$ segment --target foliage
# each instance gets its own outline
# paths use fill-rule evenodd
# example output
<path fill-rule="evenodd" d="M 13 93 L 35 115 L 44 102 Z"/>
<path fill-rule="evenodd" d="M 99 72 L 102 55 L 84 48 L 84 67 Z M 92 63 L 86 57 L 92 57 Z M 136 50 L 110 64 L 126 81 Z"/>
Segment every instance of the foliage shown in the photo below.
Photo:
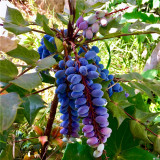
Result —
<path fill-rule="evenodd" d="M 35 29 L 30 22 L 25 19 L 19 11 L 8 7 L 4 21 L 3 27 L 14 34 L 19 35 L 33 31 L 48 35 L 55 38 L 51 42 L 45 36 L 41 42 L 44 52 L 49 53 L 42 58 L 39 51 L 31 50 L 19 44 L 16 49 L 10 51 L 5 54 L 13 58 L 19 59 L 24 62 L 20 70 L 13 61 L 6 59 L 0 61 L 0 79 L 1 83 L 0 108 L 0 158 L 5 159 L 9 159 L 27 157 L 26 153 L 30 151 L 40 153 L 42 160 L 46 158 L 43 151 L 49 143 L 50 148 L 44 153 L 53 158 L 52 151 L 60 155 L 64 149 L 63 159 L 94 159 L 93 154 L 93 149 L 86 144 L 86 139 L 80 131 L 81 136 L 78 141 L 73 143 L 74 140 L 70 140 L 66 147 L 62 140 L 62 136 L 60 132 L 61 127 L 57 127 L 60 122 L 53 119 L 55 115 L 49 117 L 45 115 L 50 111 L 52 114 L 52 108 L 57 107 L 58 101 L 56 97 L 51 104 L 48 104 L 50 109 L 39 94 L 41 92 L 48 89 L 48 87 L 37 91 L 37 87 L 43 87 L 44 84 L 50 84 L 49 88 L 56 86 L 55 82 L 58 78 L 54 75 L 60 69 L 58 64 L 61 60 L 65 60 L 68 54 L 73 58 L 77 58 L 76 52 L 81 50 L 78 47 L 86 48 L 82 45 L 95 44 L 99 44 L 99 40 L 103 40 L 105 49 L 109 54 L 108 62 L 105 61 L 106 69 L 111 68 L 112 62 L 117 63 L 118 57 L 114 57 L 114 52 L 111 48 L 110 38 L 115 38 L 115 42 L 120 39 L 125 45 L 132 41 L 137 40 L 140 53 L 143 49 L 142 44 L 147 44 L 148 40 L 155 42 L 151 36 L 152 33 L 160 34 L 160 18 L 157 16 L 159 12 L 158 4 L 156 0 L 148 0 L 143 3 L 138 1 L 137 4 L 130 4 L 130 8 L 126 11 L 121 6 L 127 1 L 113 1 L 104 4 L 99 2 L 89 8 L 81 1 L 77 1 L 76 7 L 76 11 L 71 7 L 71 15 L 66 16 L 59 14 L 56 15 L 64 25 L 67 25 L 68 32 L 65 36 L 65 30 L 49 26 L 49 20 L 45 16 L 38 13 L 34 24 L 38 26 L 41 30 Z M 136 72 L 132 72 L 124 74 L 115 74 L 114 80 L 115 84 L 120 83 L 124 91 L 119 93 L 114 92 L 112 96 L 108 94 L 111 81 L 104 81 L 101 77 L 93 81 L 96 83 L 101 83 L 104 91 L 104 97 L 108 102 L 105 107 L 109 110 L 110 115 L 109 120 L 109 126 L 112 130 L 111 136 L 108 140 L 104 150 L 103 159 L 107 156 L 111 159 L 124 159 L 128 160 L 137 159 L 152 159 L 156 157 L 160 154 L 159 126 L 160 86 L 159 70 L 153 69 L 145 72 L 141 74 Z M 93 34 L 93 38 L 89 38 L 85 32 L 85 39 L 79 31 L 73 29 L 73 25 L 77 19 L 81 16 L 83 10 L 84 16 L 89 16 L 95 12 L 95 9 L 100 9 L 108 11 L 107 16 L 113 15 L 113 19 L 108 20 L 106 27 L 101 25 L 97 35 Z M 155 113 L 150 112 L 151 103 L 158 106 Z M 131 64 L 127 62 L 129 58 L 123 58 L 123 64 L 125 63 L 128 68 Z M 54 120 L 53 129 L 52 131 L 50 119 Z M 16 148 L 15 155 L 12 156 L 12 148 Z M 120 16 L 116 16 L 121 11 L 125 12 Z M 125 97 L 125 93 L 129 93 L 129 97 Z M 56 116 L 59 117 L 59 107 Z M 89 59 L 89 64 L 94 62 Z M 33 158 L 38 158 L 40 155 L 37 157 L 34 154 Z M 84 57 L 83 51 L 80 55 Z M 137 55 L 140 59 L 141 54 Z M 58 26 L 56 23 L 52 26 Z M 78 35 L 81 41 L 77 39 Z M 99 53 L 102 58 L 103 54 Z M 34 127 L 30 126 L 34 123 Z M 120 9 L 118 13 L 117 9 Z M 130 56 L 133 56 L 131 52 Z M 136 93 L 137 89 L 139 93 Z"/>

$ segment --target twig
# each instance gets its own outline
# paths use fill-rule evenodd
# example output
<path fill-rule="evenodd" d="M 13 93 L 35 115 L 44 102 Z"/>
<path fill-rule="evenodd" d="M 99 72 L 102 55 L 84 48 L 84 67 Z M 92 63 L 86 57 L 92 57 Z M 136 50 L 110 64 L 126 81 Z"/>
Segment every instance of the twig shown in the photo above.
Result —
<path fill-rule="evenodd" d="M 30 137 L 32 138 L 23 139 L 18 141 L 14 141 L 17 143 L 25 141 L 32 139 L 40 138 L 38 137 Z"/>
<path fill-rule="evenodd" d="M 42 146 L 41 153 L 41 158 L 42 160 L 46 160 L 46 153 L 49 142 L 51 130 L 52 130 L 52 125 L 55 118 L 57 106 L 58 106 L 58 97 L 56 93 L 54 97 L 54 98 L 51 104 L 50 114 L 48 120 L 46 128 L 44 135 L 45 136 L 46 136 L 48 137 L 48 141 Z"/>
<path fill-rule="evenodd" d="M 21 73 L 14 79 L 16 79 L 28 71 L 34 67 L 32 66 L 31 66 L 25 70 Z M 1 93 L 12 85 L 12 83 L 10 83 L 4 87 L 0 92 Z"/>
<path fill-rule="evenodd" d="M 35 94 L 37 94 L 46 90 L 50 88 L 54 87 L 54 85 L 50 85 L 52 86 L 49 86 L 38 91 L 33 92 L 33 93 L 26 95 L 25 97 Z"/>
<path fill-rule="evenodd" d="M 130 33 L 126 34 L 128 33 L 124 34 L 116 35 L 117 36 L 113 35 L 109 37 L 97 38 L 98 39 L 88 40 L 83 43 L 85 44 L 90 43 L 96 41 L 107 39 L 118 37 L 126 36 L 135 35 L 148 34 L 152 34 L 157 32 L 137 32 L 135 33 Z"/>
<path fill-rule="evenodd" d="M 146 131 L 147 130 L 154 135 L 160 138 L 160 135 L 158 135 L 149 129 L 144 125 L 146 124 L 144 124 L 137 119 L 133 117 L 128 113 L 124 110 L 122 109 L 126 115 L 127 115 L 132 119 L 136 121 L 142 125 L 145 126 Z"/>

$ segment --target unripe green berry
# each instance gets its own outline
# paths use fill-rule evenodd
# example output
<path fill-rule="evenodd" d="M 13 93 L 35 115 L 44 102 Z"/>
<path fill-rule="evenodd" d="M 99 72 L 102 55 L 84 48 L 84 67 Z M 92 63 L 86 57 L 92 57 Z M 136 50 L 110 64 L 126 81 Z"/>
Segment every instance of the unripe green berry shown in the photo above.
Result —
<path fill-rule="evenodd" d="M 88 24 L 92 24 L 96 22 L 97 18 L 96 15 L 94 15 L 90 16 L 87 20 Z"/>
<path fill-rule="evenodd" d="M 105 12 L 103 11 L 96 11 L 96 16 L 99 18 L 101 18 L 105 16 Z"/>

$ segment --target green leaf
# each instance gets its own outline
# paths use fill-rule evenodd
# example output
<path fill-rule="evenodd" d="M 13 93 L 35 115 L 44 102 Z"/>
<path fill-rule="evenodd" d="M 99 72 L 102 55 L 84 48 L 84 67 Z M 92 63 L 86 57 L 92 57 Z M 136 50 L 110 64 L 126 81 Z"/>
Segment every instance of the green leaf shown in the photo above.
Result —
<path fill-rule="evenodd" d="M 59 13 L 56 13 L 57 17 L 63 24 L 68 25 L 69 21 L 69 20 L 65 18 L 65 16 Z"/>
<path fill-rule="evenodd" d="M 43 41 L 44 39 L 44 43 L 46 47 L 49 51 L 54 53 L 55 52 L 57 51 L 54 40 L 53 43 L 49 42 L 44 36 Z"/>
<path fill-rule="evenodd" d="M 55 84 L 55 78 L 52 77 L 52 76 L 45 74 L 42 72 L 40 72 L 42 78 L 42 82 L 43 82 L 51 84 Z"/>
<path fill-rule="evenodd" d="M 52 57 L 54 56 L 51 56 L 47 57 L 43 59 L 37 63 L 37 71 L 41 71 L 52 67 L 52 66 L 56 64 L 56 60 Z"/>
<path fill-rule="evenodd" d="M 45 21 L 43 21 L 43 29 L 46 33 L 46 34 L 50 35 L 54 37 L 56 34 L 55 32 L 51 30 L 49 26 L 47 25 Z"/>
<path fill-rule="evenodd" d="M 123 92 L 118 92 L 120 93 L 115 93 L 111 96 L 111 100 L 107 105 L 106 107 L 113 113 L 113 117 L 116 117 L 118 121 L 118 125 L 120 126 L 123 121 L 127 118 L 130 118 L 125 114 L 123 109 L 127 107 L 132 105 L 132 104 L 128 102 L 125 96 L 125 93 Z"/>
<path fill-rule="evenodd" d="M 105 4 L 106 3 L 98 2 L 93 5 L 89 7 L 87 7 L 87 8 L 84 12 L 84 13 L 88 13 L 97 8 L 99 8 Z"/>
<path fill-rule="evenodd" d="M 148 86 L 141 83 L 135 82 L 131 81 L 133 82 L 128 83 L 133 87 L 136 88 L 144 92 L 154 101 L 153 96 L 150 89 L 149 90 Z"/>
<path fill-rule="evenodd" d="M 148 70 L 142 73 L 142 76 L 147 79 L 155 79 L 153 78 L 157 77 L 158 73 L 158 70 L 154 69 L 150 70 Z"/>
<path fill-rule="evenodd" d="M 2 132 L 4 133 L 2 135 L 0 132 L 0 154 L 1 152 L 1 151 L 5 149 L 7 144 L 7 140 L 9 133 L 9 132 L 10 131 L 6 130 Z"/>
<path fill-rule="evenodd" d="M 109 54 L 109 58 L 106 69 L 108 69 L 110 65 L 111 61 L 111 53 L 110 48 L 106 40 L 105 42 L 104 40 L 105 44 L 105 45 Z"/>
<path fill-rule="evenodd" d="M 26 48 L 20 45 L 18 45 L 16 49 L 13 50 L 6 53 L 7 54 L 12 57 L 17 58 L 18 58 L 24 61 L 28 64 L 31 65 L 35 65 L 35 64 L 39 59 L 40 57 L 37 51 L 33 50 L 29 50 Z"/>
<path fill-rule="evenodd" d="M 13 93 L 10 93 L 3 95 L 0 96 L 0 133 L 2 133 L 2 132 L 10 127 L 14 121 L 16 117 L 17 111 L 17 110 L 19 106 L 22 102 L 22 101 L 17 93 L 11 92 Z"/>
<path fill-rule="evenodd" d="M 154 157 L 156 160 L 156 156 L 146 150 L 144 150 L 139 147 L 136 147 L 129 149 L 121 153 L 121 155 L 116 159 L 121 160 L 144 160 L 142 159 L 150 160 L 154 160 Z"/>
<path fill-rule="evenodd" d="M 84 145 L 77 142 L 73 143 L 74 144 L 70 143 L 70 144 L 68 143 L 63 156 L 62 160 L 94 160 L 95 158 L 93 156 L 93 149 L 87 145 Z"/>
<path fill-rule="evenodd" d="M 127 94 L 128 92 L 130 97 L 135 96 L 135 89 L 131 87 L 130 86 L 125 84 L 126 83 L 120 82 L 121 87 L 122 85 L 123 90 L 127 92 Z"/>
<path fill-rule="evenodd" d="M 38 74 L 39 73 L 28 73 L 30 74 L 25 74 L 12 81 L 9 82 L 12 83 L 16 85 L 29 91 L 30 91 L 40 85 L 41 85 L 41 80 Z"/>
<path fill-rule="evenodd" d="M 138 80 L 143 80 L 143 78 L 140 74 L 136 72 L 132 72 L 132 73 L 120 75 L 116 75 L 117 78 L 121 78 L 123 80 L 130 81 L 135 79 Z"/>
<path fill-rule="evenodd" d="M 13 148 L 13 146 L 8 144 L 6 148 L 0 153 L 0 159 L 3 160 L 13 160 L 12 152 Z"/>
<path fill-rule="evenodd" d="M 160 33 L 160 24 L 150 24 L 142 22 L 141 23 L 138 19 L 136 22 L 131 25 L 130 26 L 129 30 L 131 33 L 136 32 L 155 32 Z"/>
<path fill-rule="evenodd" d="M 63 43 L 59 38 L 55 37 L 55 42 L 57 50 L 58 53 L 59 51 L 59 53 L 63 51 L 64 50 Z"/>
<path fill-rule="evenodd" d="M 111 36 L 112 36 L 116 35 L 121 34 L 121 30 L 124 25 L 125 24 L 119 24 L 119 22 L 115 19 L 112 20 L 108 22 L 110 23 L 106 24 L 108 25 L 104 27 L 101 26 L 99 30 L 100 34 L 101 34 L 106 37 Z"/>
<path fill-rule="evenodd" d="M 47 25 L 49 21 L 48 19 L 47 19 L 45 15 L 41 15 L 40 13 L 37 13 L 37 16 L 35 21 L 36 23 L 37 24 L 41 26 L 43 26 L 43 20 Z"/>
<path fill-rule="evenodd" d="M 22 105 L 22 106 L 24 109 L 24 114 L 27 120 L 30 125 L 32 124 L 36 116 L 40 109 L 41 109 L 45 107 L 44 104 L 45 103 L 41 98 L 39 95 L 31 95 L 31 96 L 23 98 L 24 102 Z"/>
<path fill-rule="evenodd" d="M 6 22 L 4 22 L 3 27 L 7 30 L 15 34 L 16 35 L 22 34 L 25 33 L 32 31 L 32 29 L 28 27 L 21 26 L 14 24 Z"/>
<path fill-rule="evenodd" d="M 128 101 L 133 104 L 134 104 L 135 107 L 140 110 L 145 112 L 149 112 L 149 109 L 144 102 L 143 98 L 142 97 L 141 93 L 140 93 L 136 94 L 136 95 L 132 97 L 128 97 Z"/>
<path fill-rule="evenodd" d="M 144 112 L 138 109 L 136 109 L 134 115 L 134 117 L 144 124 L 147 125 L 153 122 L 154 119 L 159 115 L 160 115 L 160 112 L 154 113 L 152 113 Z"/>
<path fill-rule="evenodd" d="M 17 92 L 15 93 L 19 94 L 20 97 L 24 97 L 24 96 L 29 94 L 30 92 L 16 85 L 12 84 L 8 89 L 7 87 L 7 92 Z"/>
<path fill-rule="evenodd" d="M 15 24 L 21 26 L 25 26 L 29 24 L 27 21 L 25 21 L 21 13 L 20 14 L 20 10 L 19 12 L 18 10 L 13 8 L 7 7 L 7 9 L 5 19 L 6 22 Z"/>
<path fill-rule="evenodd" d="M 144 126 L 138 122 L 134 120 L 131 120 L 130 123 L 130 128 L 131 132 L 133 135 L 135 137 L 145 141 L 149 143 L 151 143 L 151 142 L 148 138 L 147 134 L 147 130 L 145 128 L 145 126 Z"/>
<path fill-rule="evenodd" d="M 154 142 L 154 150 L 160 154 L 160 137 L 156 137 L 155 141 Z"/>
<path fill-rule="evenodd" d="M 0 81 L 3 82 L 7 82 L 13 79 L 17 76 L 18 72 L 17 68 L 13 63 L 8 60 L 0 60 Z"/>
<path fill-rule="evenodd" d="M 126 152 L 127 150 L 135 147 L 139 145 L 139 140 L 135 140 L 133 137 L 133 136 L 130 131 L 128 120 L 123 121 L 123 122 L 118 129 L 118 125 L 117 120 L 110 115 L 109 120 L 109 128 L 113 129 L 112 130 L 111 137 L 110 137 L 107 139 L 107 143 L 105 147 L 106 153 L 107 151 L 107 156 L 110 157 L 111 160 L 117 160 L 121 157 L 122 159 L 122 154 Z M 105 158 L 103 155 L 103 160 L 105 160 Z M 137 156 L 135 155 L 134 155 L 135 157 Z M 131 159 L 126 159 L 129 160 Z"/>

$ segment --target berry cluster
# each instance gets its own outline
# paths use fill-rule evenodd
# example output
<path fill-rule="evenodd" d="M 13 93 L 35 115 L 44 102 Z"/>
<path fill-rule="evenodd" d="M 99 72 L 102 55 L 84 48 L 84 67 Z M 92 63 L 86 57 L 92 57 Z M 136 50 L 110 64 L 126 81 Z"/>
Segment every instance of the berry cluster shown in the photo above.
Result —
<path fill-rule="evenodd" d="M 84 20 L 84 19 L 81 15 L 78 19 L 76 23 L 77 27 L 81 30 L 83 30 L 83 34 L 85 38 L 86 37 L 88 39 L 92 39 L 94 35 L 95 34 L 99 31 L 99 27 L 101 26 L 103 27 L 107 26 L 109 20 L 110 22 L 111 18 L 106 18 L 106 13 L 103 11 L 96 11 L 96 13 L 95 14 L 90 16 L 87 20 Z"/>
<path fill-rule="evenodd" d="M 102 85 L 98 83 L 94 83 L 94 79 L 101 78 L 105 81 L 111 81 L 111 86 L 113 83 L 113 76 L 108 74 L 110 73 L 106 68 L 105 70 L 103 65 L 99 63 L 101 59 L 97 54 L 99 51 L 98 47 L 94 46 L 87 52 L 83 51 L 78 51 L 80 56 L 82 52 L 86 52 L 85 53 L 84 57 L 78 57 L 76 56 L 73 60 L 69 55 L 66 61 L 63 60 L 59 61 L 59 68 L 61 69 L 56 72 L 55 77 L 57 78 L 57 82 L 58 88 L 57 86 L 56 93 L 58 94 L 59 102 L 61 103 L 60 112 L 64 115 L 60 116 L 63 121 L 60 125 L 64 128 L 60 131 L 65 137 L 63 138 L 64 142 L 72 139 L 78 137 L 79 125 L 79 121 L 78 117 L 83 118 L 82 123 L 83 121 L 84 126 L 82 130 L 84 134 L 84 136 L 88 138 L 87 143 L 93 147 L 97 147 L 93 154 L 96 158 L 102 155 L 104 147 L 104 143 L 106 142 L 112 131 L 110 128 L 108 128 L 109 123 L 107 119 L 109 116 L 105 107 L 102 107 L 108 102 L 103 98 L 104 92 L 100 89 L 102 89 Z M 121 91 L 122 89 L 112 86 L 112 92 Z M 108 91 L 111 97 L 111 91 Z M 86 45 L 85 48 L 89 48 Z"/>

